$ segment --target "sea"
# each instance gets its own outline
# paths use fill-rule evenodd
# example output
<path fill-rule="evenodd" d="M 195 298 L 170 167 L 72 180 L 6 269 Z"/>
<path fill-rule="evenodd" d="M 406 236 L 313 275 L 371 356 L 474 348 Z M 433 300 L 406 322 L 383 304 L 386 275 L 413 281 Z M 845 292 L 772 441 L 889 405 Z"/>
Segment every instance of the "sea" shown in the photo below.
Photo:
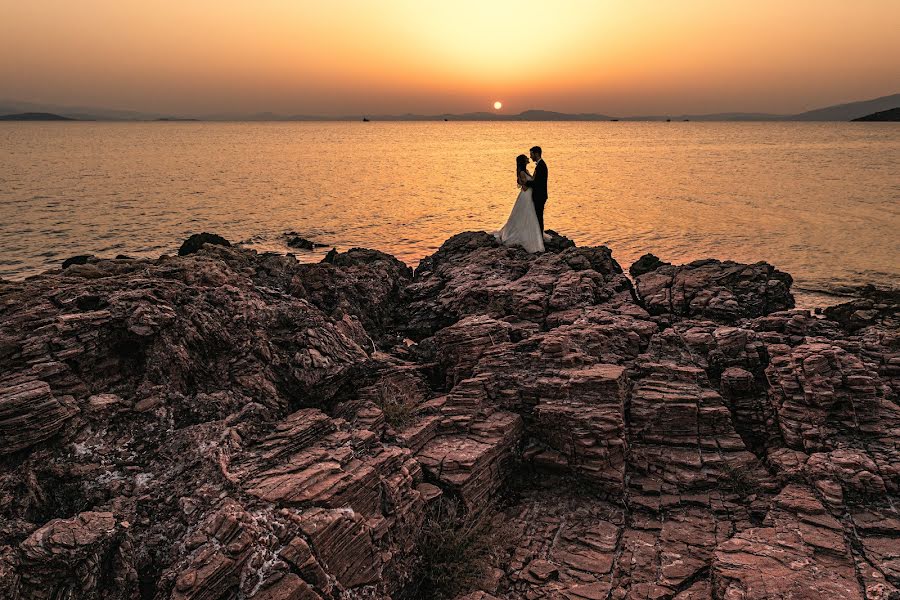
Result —
<path fill-rule="evenodd" d="M 709 257 L 747 262 L 767 261 L 792 275 L 799 306 L 832 305 L 855 286 L 897 287 L 900 280 L 900 123 L 679 122 L 8 122 L 0 123 L 0 279 L 19 280 L 56 267 L 73 255 L 154 257 L 173 252 L 192 232 L 213 232 L 261 251 L 292 253 L 301 261 L 319 261 L 329 248 L 369 247 L 391 253 L 413 267 L 458 231 L 500 229 L 516 199 L 515 158 L 535 144 L 542 146 L 549 169 L 549 198 L 545 211 L 545 225 L 582 245 L 607 245 L 624 269 L 647 252 L 676 264 Z M 324 245 L 313 252 L 288 248 L 288 231 Z"/>

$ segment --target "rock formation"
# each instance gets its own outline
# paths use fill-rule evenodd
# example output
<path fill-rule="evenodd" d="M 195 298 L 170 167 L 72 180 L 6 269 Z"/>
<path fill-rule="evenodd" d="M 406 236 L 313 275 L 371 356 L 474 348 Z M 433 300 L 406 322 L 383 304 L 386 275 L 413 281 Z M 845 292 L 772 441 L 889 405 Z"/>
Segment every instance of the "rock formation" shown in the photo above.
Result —
<path fill-rule="evenodd" d="M 192 238 L 179 256 L 150 260 L 85 258 L 21 282 L 0 281 L 0 599 L 410 599 L 841 598 L 900 598 L 900 340 L 897 297 L 883 293 L 831 309 L 821 318 L 793 308 L 790 276 L 764 263 L 747 265 L 710 259 L 679 266 L 644 257 L 629 280 L 607 247 L 578 247 L 555 233 L 543 255 L 501 246 L 488 234 L 468 232 L 454 236 L 415 270 L 374 249 L 330 253 L 319 265 L 247 250 L 208 234 Z"/>

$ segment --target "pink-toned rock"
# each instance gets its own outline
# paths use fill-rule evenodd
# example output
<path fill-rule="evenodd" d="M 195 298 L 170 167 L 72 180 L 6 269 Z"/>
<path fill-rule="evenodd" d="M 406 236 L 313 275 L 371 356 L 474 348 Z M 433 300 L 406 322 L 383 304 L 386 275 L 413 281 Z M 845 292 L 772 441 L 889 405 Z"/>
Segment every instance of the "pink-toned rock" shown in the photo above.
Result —
<path fill-rule="evenodd" d="M 679 266 L 671 265 L 660 265 L 654 270 L 636 277 L 637 292 L 649 312 L 655 315 L 662 315 L 671 320 L 686 318 L 707 318 L 718 322 L 732 323 L 741 318 L 751 318 L 794 307 L 794 300 L 789 290 L 793 280 L 790 276 L 763 262 L 750 265 L 712 259 L 706 259 Z"/>
<path fill-rule="evenodd" d="M 826 453 L 818 453 L 812 454 L 806 464 L 806 471 L 811 480 L 828 479 L 833 479 L 843 487 L 845 491 L 862 496 L 883 496 L 886 491 L 884 480 L 877 474 L 878 468 L 874 461 L 863 451 L 851 449 L 839 449 Z"/>
<path fill-rule="evenodd" d="M 114 572 L 123 567 L 110 559 L 116 555 L 120 545 L 121 536 L 114 516 L 107 512 L 84 512 L 71 519 L 56 519 L 49 522 L 32 534 L 20 544 L 20 556 L 18 593 L 14 597 L 52 600 L 68 593 L 75 597 L 106 597 L 125 598 L 136 592 L 136 579 Z M 117 584 L 122 585 L 121 589 L 115 589 Z"/>
<path fill-rule="evenodd" d="M 767 527 L 747 529 L 717 547 L 713 566 L 716 597 L 728 598 L 737 597 L 752 599 L 801 597 L 817 595 L 851 599 L 863 597 L 856 576 L 855 567 L 840 525 L 825 509 L 808 488 L 788 486 L 777 498 L 773 509 L 767 517 Z"/>
<path fill-rule="evenodd" d="M 484 421 L 473 425 L 469 431 L 436 437 L 424 446 L 417 454 L 417 458 L 428 474 L 460 496 L 467 509 L 478 512 L 488 506 L 490 499 L 501 485 L 508 468 L 514 446 L 521 434 L 521 418 L 511 413 L 497 412 L 486 417 Z"/>
<path fill-rule="evenodd" d="M 489 234 L 468 232 L 450 239 L 413 273 L 400 261 L 374 250 L 333 251 L 321 264 L 299 264 L 294 258 L 205 243 L 188 256 L 130 260 L 93 259 L 20 282 L 0 283 L 0 598 L 260 598 L 265 600 L 404 599 L 428 576 L 421 532 L 446 529 L 448 544 L 461 537 L 477 557 L 449 567 L 479 592 L 448 584 L 433 592 L 510 600 L 558 599 L 836 597 L 894 598 L 900 586 L 900 439 L 900 343 L 893 304 L 876 302 L 830 321 L 790 307 L 789 278 L 768 266 L 702 261 L 679 267 L 655 264 L 639 276 L 635 291 L 607 247 L 578 248 L 555 234 L 542 255 L 499 245 Z M 460 499 L 464 509 L 448 520 L 445 504 Z"/>
<path fill-rule="evenodd" d="M 742 494 L 758 493 L 768 482 L 768 477 L 735 430 L 731 415 L 721 396 L 709 388 L 704 371 L 693 367 L 668 363 L 647 362 L 641 367 L 648 374 L 636 382 L 631 392 L 629 442 L 630 452 L 629 467 L 630 479 L 635 490 L 645 490 L 650 498 L 660 494 L 678 496 L 711 489 Z M 657 500 L 648 498 L 647 508 L 658 507 Z"/>
<path fill-rule="evenodd" d="M 836 345 L 822 342 L 810 342 L 793 347 L 777 345 L 769 346 L 773 358 L 766 372 L 770 385 L 770 397 L 777 414 L 784 441 L 792 448 L 812 453 L 831 451 L 838 441 L 845 440 L 852 446 L 857 439 L 866 440 L 866 454 L 874 463 L 878 476 L 886 486 L 896 489 L 900 482 L 900 453 L 897 449 L 900 423 L 900 409 L 882 396 L 883 390 L 879 388 L 877 374 L 871 372 L 859 358 Z M 817 472 L 845 470 L 840 465 L 832 469 L 823 465 L 828 460 L 816 459 Z M 878 489 L 882 485 L 872 477 L 860 475 Z M 841 478 L 853 477 L 844 473 Z M 856 486 L 865 485 L 860 481 Z"/>
<path fill-rule="evenodd" d="M 535 437 L 563 457 L 568 467 L 589 481 L 600 484 L 609 494 L 622 494 L 624 487 L 626 446 L 624 412 L 628 384 L 623 366 L 597 364 L 586 368 L 560 371 L 553 379 L 545 382 L 545 388 L 553 393 L 543 396 L 534 410 L 535 423 Z"/>
<path fill-rule="evenodd" d="M 44 441 L 58 432 L 69 418 L 77 412 L 71 399 L 57 399 L 46 382 L 33 380 L 14 380 L 0 381 L 0 456 L 13 453 Z"/>
<path fill-rule="evenodd" d="M 490 235 L 483 232 L 465 232 L 448 239 L 435 254 L 422 260 L 416 270 L 413 283 L 407 287 L 409 318 L 408 330 L 415 335 L 428 335 L 469 315 L 485 315 L 496 318 L 512 316 L 537 323 L 542 322 L 549 313 L 624 298 L 631 286 L 607 248 L 574 248 L 531 255 L 518 248 L 502 246 Z"/>

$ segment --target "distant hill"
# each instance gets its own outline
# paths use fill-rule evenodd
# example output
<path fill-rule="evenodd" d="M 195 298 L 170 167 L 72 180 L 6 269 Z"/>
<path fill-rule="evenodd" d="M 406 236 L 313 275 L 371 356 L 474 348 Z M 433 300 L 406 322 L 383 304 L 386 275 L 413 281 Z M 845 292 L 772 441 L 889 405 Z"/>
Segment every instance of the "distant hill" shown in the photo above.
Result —
<path fill-rule="evenodd" d="M 509 117 L 515 120 L 538 121 L 608 121 L 615 118 L 607 115 L 592 113 L 582 113 L 572 114 L 543 110 L 528 110 Z"/>
<path fill-rule="evenodd" d="M 861 117 L 853 119 L 853 121 L 862 122 L 895 122 L 900 121 L 900 106 L 890 109 L 881 111 Z"/>
<path fill-rule="evenodd" d="M 888 110 L 900 106 L 900 93 L 874 99 L 831 106 L 814 110 L 791 116 L 788 120 L 799 121 L 849 121 L 878 112 Z"/>
<path fill-rule="evenodd" d="M 128 111 L 97 107 L 73 106 L 26 102 L 4 99 L 0 99 L 0 114 L 13 113 L 42 112 L 54 114 L 77 120 L 99 120 L 106 121 L 151 120 L 161 117 L 178 116 L 155 113 L 144 113 L 136 111 Z"/>
<path fill-rule="evenodd" d="M 37 112 L 27 112 L 23 113 L 0 115 L 0 121 L 71 121 L 75 119 L 51 113 Z"/>

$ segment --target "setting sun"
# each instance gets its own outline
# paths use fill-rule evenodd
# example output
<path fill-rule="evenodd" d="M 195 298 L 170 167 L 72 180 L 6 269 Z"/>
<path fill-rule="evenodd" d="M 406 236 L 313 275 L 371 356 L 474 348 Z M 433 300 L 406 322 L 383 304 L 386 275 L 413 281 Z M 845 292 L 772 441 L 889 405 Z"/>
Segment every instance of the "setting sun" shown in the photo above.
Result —
<path fill-rule="evenodd" d="M 499 101 L 495 101 L 493 105 L 494 109 L 496 110 L 500 110 L 502 107 L 502 103 Z"/>

